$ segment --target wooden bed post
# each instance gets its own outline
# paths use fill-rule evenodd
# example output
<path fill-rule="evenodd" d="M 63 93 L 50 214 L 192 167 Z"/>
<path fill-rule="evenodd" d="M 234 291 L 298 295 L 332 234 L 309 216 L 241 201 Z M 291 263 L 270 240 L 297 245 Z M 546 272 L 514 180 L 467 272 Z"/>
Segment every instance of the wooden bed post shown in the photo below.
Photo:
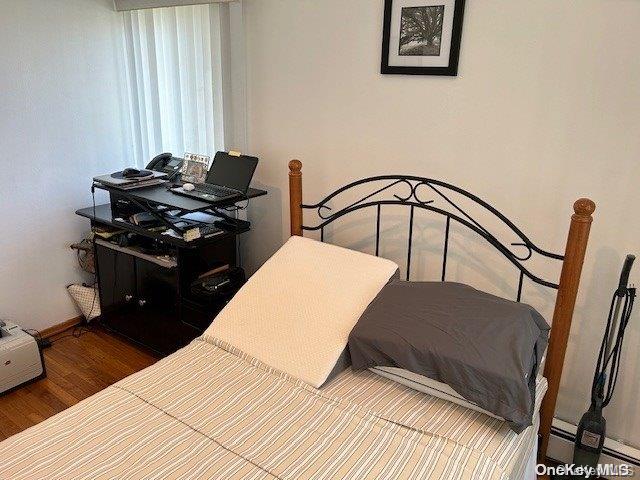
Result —
<path fill-rule="evenodd" d="M 541 416 L 539 432 L 541 437 L 541 441 L 538 453 L 539 462 L 545 462 L 551 427 L 557 399 L 574 308 L 592 220 L 592 216 L 596 207 L 592 200 L 585 198 L 581 198 L 574 203 L 574 213 L 571 220 L 554 311 L 552 327 L 549 342 L 544 374 L 548 381 L 548 388 L 541 407 Z"/>
<path fill-rule="evenodd" d="M 294 159 L 289 162 L 289 189 L 290 211 L 290 221 L 291 235 L 303 236 L 302 226 L 303 222 L 302 201 L 302 175 L 301 171 L 302 167 L 302 162 Z"/>

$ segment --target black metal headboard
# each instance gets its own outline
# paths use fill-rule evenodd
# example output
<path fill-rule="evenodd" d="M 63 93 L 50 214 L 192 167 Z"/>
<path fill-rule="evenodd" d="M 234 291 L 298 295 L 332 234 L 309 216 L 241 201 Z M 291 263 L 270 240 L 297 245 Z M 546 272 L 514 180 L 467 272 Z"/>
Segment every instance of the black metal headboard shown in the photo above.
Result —
<path fill-rule="evenodd" d="M 458 187 L 441 181 L 420 177 L 396 175 L 389 175 L 367 178 L 349 184 L 337 190 L 316 204 L 302 204 L 302 162 L 296 159 L 289 162 L 289 206 L 291 235 L 302 236 L 304 230 L 319 231 L 323 241 L 325 227 L 345 215 L 367 208 L 376 209 L 376 255 L 380 246 L 380 220 L 382 207 L 389 205 L 409 206 L 410 210 L 407 261 L 407 278 L 410 274 L 410 268 L 415 208 L 433 212 L 445 217 L 444 250 L 441 279 L 445 280 L 449 245 L 449 234 L 452 221 L 464 226 L 484 239 L 505 257 L 519 270 L 518 302 L 521 298 L 523 282 L 525 276 L 537 284 L 557 290 L 544 374 L 548 382 L 548 389 L 542 403 L 539 432 L 541 439 L 538 455 L 539 463 L 545 460 L 571 325 L 574 310 L 593 217 L 597 205 L 590 198 L 580 198 L 574 202 L 563 256 L 540 249 L 512 222 L 496 209 L 478 197 Z M 483 209 L 500 222 L 517 237 L 516 241 L 506 244 L 501 241 L 470 214 L 468 209 L 463 209 L 452 197 L 471 207 Z M 543 279 L 533 274 L 524 265 L 535 253 L 550 259 L 560 261 L 562 266 L 558 284 Z M 346 206 L 333 210 L 327 203 L 343 193 L 359 187 L 369 190 L 356 201 L 345 201 Z M 320 220 L 316 225 L 304 225 L 303 220 L 303 210 L 315 210 Z M 523 254 L 519 255 L 512 250 L 524 247 Z"/>
<path fill-rule="evenodd" d="M 511 221 L 494 207 L 475 195 L 461 188 L 442 181 L 421 177 L 401 175 L 385 175 L 366 178 L 353 182 L 338 189 L 315 204 L 301 204 L 302 210 L 316 210 L 319 222 L 314 225 L 301 225 L 302 230 L 311 231 L 320 231 L 320 239 L 324 241 L 325 227 L 340 218 L 360 210 L 369 208 L 376 210 L 375 254 L 379 256 L 380 246 L 380 221 L 383 206 L 398 205 L 409 207 L 407 259 L 407 268 L 406 279 L 410 279 L 414 220 L 415 208 L 431 211 L 445 217 L 444 245 L 441 278 L 443 282 L 446 278 L 447 258 L 449 250 L 449 235 L 452 220 L 476 233 L 494 247 L 519 270 L 517 301 L 521 299 L 524 276 L 536 283 L 549 288 L 558 289 L 558 284 L 541 278 L 532 273 L 524 264 L 535 252 L 545 257 L 556 260 L 564 261 L 564 256 L 544 250 L 536 245 Z M 512 232 L 518 240 L 507 245 L 500 240 L 451 198 L 452 192 L 466 197 L 470 203 L 480 206 L 489 212 Z M 367 193 L 361 195 L 359 199 L 335 210 L 327 204 L 340 195 L 356 189 L 360 190 L 370 186 Z M 513 251 L 513 247 L 521 247 L 525 250 L 519 255 Z"/>

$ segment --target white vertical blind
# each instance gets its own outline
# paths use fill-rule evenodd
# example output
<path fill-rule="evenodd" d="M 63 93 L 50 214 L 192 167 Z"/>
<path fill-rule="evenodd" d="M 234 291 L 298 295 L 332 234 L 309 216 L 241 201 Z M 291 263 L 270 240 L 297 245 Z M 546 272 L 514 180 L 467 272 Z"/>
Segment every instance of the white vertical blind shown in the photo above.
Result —
<path fill-rule="evenodd" d="M 175 6 L 194 5 L 198 4 L 217 3 L 224 3 L 238 1 L 236 0 L 114 0 L 114 6 L 116 10 L 133 10 L 153 8 Z"/>
<path fill-rule="evenodd" d="M 212 155 L 218 150 L 224 149 L 224 126 L 222 69 L 221 9 L 229 8 L 225 5 L 200 5 L 132 11 L 123 13 L 125 21 L 125 37 L 132 133 L 136 165 L 143 166 L 155 155 L 161 152 L 168 151 L 180 156 L 186 151 Z"/>

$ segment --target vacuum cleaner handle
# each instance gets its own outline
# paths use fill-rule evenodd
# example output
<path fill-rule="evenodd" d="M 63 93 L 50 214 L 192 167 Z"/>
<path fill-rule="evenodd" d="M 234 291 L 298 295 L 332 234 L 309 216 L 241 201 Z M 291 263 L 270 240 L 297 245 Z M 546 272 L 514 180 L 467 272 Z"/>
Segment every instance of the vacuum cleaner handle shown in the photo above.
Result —
<path fill-rule="evenodd" d="M 626 257 L 622 270 L 620 277 L 619 286 L 616 293 L 620 298 L 625 295 L 628 283 L 630 272 L 635 259 L 634 255 L 629 254 Z"/>

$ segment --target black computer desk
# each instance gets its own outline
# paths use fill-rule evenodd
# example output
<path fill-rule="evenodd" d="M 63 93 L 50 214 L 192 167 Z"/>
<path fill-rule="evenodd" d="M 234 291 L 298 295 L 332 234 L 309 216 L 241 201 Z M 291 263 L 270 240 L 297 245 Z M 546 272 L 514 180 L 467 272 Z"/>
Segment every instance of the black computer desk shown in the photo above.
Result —
<path fill-rule="evenodd" d="M 105 190 L 111 193 L 115 193 L 126 196 L 141 202 L 147 202 L 153 204 L 190 212 L 206 211 L 213 208 L 230 206 L 242 201 L 262 196 L 268 193 L 264 190 L 249 188 L 246 195 L 222 199 L 209 202 L 196 199 L 174 193 L 168 189 L 167 185 L 159 185 L 131 190 L 123 190 L 97 183 L 94 183 L 95 187 Z"/>
<path fill-rule="evenodd" d="M 160 233 L 137 226 L 120 218 L 113 207 L 114 202 L 120 198 L 124 198 L 133 202 L 142 210 L 151 213 L 169 229 L 173 230 L 178 234 L 183 234 L 185 229 L 177 227 L 169 218 L 182 218 L 188 221 L 212 222 L 224 218 L 229 218 L 225 209 L 241 203 L 248 203 L 253 199 L 268 194 L 265 190 L 249 188 L 246 195 L 208 202 L 177 194 L 170 191 L 166 185 L 160 185 L 131 190 L 124 190 L 100 184 L 94 182 L 94 187 L 109 192 L 111 204 L 95 206 L 97 219 L 112 226 L 125 229 L 131 232 L 171 243 L 177 246 L 188 248 L 193 248 L 209 241 L 203 238 L 189 242 L 180 237 Z M 87 207 L 76 212 L 77 214 L 90 219 L 94 216 L 94 207 Z M 248 231 L 248 227 L 230 229 L 225 233 L 240 234 Z"/>
<path fill-rule="evenodd" d="M 160 261 L 151 254 L 138 252 L 133 248 L 95 237 L 94 251 L 101 310 L 99 321 L 107 328 L 162 355 L 171 353 L 200 335 L 228 300 L 224 298 L 219 302 L 204 302 L 191 292 L 191 283 L 204 273 L 222 264 L 237 265 L 237 236 L 249 230 L 247 225 L 240 229 L 225 230 L 214 236 L 187 242 L 180 234 L 166 235 L 167 229 L 147 229 L 129 222 L 117 214 L 109 203 L 76 210 L 77 214 L 90 220 L 92 226 L 121 230 L 126 237 L 167 248 L 171 252 L 170 261 Z M 122 198 L 134 201 L 142 210 L 156 213 L 165 219 L 173 217 L 200 222 L 211 223 L 226 214 L 224 209 L 267 194 L 265 190 L 249 189 L 246 198 L 226 199 L 214 202 L 205 202 L 172 193 L 163 185 L 125 191 L 96 184 L 95 187 L 108 191 L 112 200 Z"/>
<path fill-rule="evenodd" d="M 251 199 L 268 194 L 265 190 L 249 188 L 246 195 L 209 201 L 205 201 L 174 193 L 168 189 L 170 184 L 159 185 L 130 190 L 123 190 L 94 182 L 94 187 L 109 192 L 112 206 L 116 199 L 123 198 L 137 205 L 140 209 L 153 215 L 166 226 L 183 235 L 184 229 L 175 226 L 174 222 L 167 221 L 167 216 L 169 212 L 174 218 L 197 212 L 204 212 L 227 218 L 224 209 L 245 201 L 249 203 Z"/>

